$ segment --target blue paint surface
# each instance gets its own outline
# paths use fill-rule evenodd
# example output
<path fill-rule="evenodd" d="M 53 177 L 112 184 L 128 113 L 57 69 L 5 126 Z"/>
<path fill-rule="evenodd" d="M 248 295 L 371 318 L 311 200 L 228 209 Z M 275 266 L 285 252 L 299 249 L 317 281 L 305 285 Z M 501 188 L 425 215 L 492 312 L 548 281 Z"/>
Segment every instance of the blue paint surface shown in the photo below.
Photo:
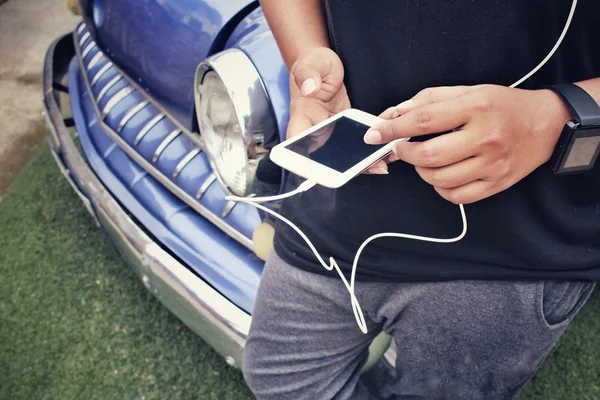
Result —
<path fill-rule="evenodd" d="M 230 32 L 237 23 L 236 15 L 257 6 L 257 2 L 250 0 L 95 0 L 93 4 L 93 18 L 98 44 L 116 63 L 145 88 L 171 113 L 180 120 L 183 125 L 191 129 L 193 112 L 193 80 L 196 67 L 212 52 L 220 50 Z"/>
<path fill-rule="evenodd" d="M 252 312 L 258 284 L 264 263 L 252 252 L 238 243 L 193 210 L 175 196 L 127 156 L 100 128 L 82 80 L 77 62 L 73 60 L 69 69 L 69 90 L 73 114 L 82 147 L 88 162 L 96 174 L 117 200 L 163 245 L 184 262 L 208 283 L 239 307 L 248 312 Z M 199 182 L 211 169 L 200 154 L 182 172 L 176 183 L 189 192 L 198 187 Z M 250 210 L 236 207 L 226 221 L 240 225 L 242 232 L 249 236 L 256 226 L 257 214 L 249 214 Z M 159 168 L 164 171 L 174 167 L 169 154 L 181 154 L 182 150 L 187 152 L 187 146 L 193 146 L 189 138 L 180 135 L 181 141 L 172 143 L 165 151 L 159 162 Z M 221 207 L 224 203 L 222 190 L 218 184 L 213 184 L 202 203 L 212 208 Z M 131 120 L 122 134 L 128 141 L 137 124 L 143 123 L 143 119 L 153 115 L 153 109 L 148 109 L 145 116 L 141 112 L 140 121 Z M 171 125 L 161 128 L 157 125 L 156 134 L 171 129 Z M 147 146 L 151 146 L 152 137 L 148 137 Z M 141 144 L 140 154 L 147 156 Z M 116 115 L 124 112 L 115 111 Z M 109 125 L 115 122 L 106 121 Z"/>

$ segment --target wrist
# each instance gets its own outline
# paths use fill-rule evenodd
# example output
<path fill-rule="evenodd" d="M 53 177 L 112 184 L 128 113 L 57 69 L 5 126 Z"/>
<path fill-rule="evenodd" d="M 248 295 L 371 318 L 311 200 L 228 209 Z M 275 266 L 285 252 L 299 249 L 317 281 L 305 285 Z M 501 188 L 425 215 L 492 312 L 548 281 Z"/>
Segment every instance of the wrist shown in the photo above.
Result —
<path fill-rule="evenodd" d="M 543 111 L 547 116 L 547 120 L 550 124 L 549 127 L 561 130 L 567 122 L 573 118 L 567 106 L 561 98 L 554 92 L 548 89 L 539 90 L 542 99 L 541 104 Z"/>
<path fill-rule="evenodd" d="M 538 111 L 536 114 L 537 122 L 537 127 L 536 131 L 547 145 L 548 150 L 547 158 L 549 159 L 560 137 L 562 131 L 565 125 L 572 117 L 567 107 L 559 96 L 551 90 L 546 89 L 536 90 L 537 100 L 534 105 Z"/>
<path fill-rule="evenodd" d="M 327 43 L 314 42 L 316 43 L 305 43 L 298 47 L 293 50 L 295 51 L 289 51 L 285 60 L 285 64 L 290 72 L 294 65 L 295 64 L 300 61 L 314 51 L 322 48 L 331 49 Z"/>

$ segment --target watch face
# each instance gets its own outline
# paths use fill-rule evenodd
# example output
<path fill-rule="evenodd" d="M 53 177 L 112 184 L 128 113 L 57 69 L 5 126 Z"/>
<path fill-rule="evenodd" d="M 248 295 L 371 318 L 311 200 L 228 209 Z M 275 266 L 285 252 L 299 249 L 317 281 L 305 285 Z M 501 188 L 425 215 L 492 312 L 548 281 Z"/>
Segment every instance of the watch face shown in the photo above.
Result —
<path fill-rule="evenodd" d="M 566 156 L 560 169 L 562 173 L 577 172 L 588 170 L 592 168 L 598 156 L 600 145 L 600 129 L 594 128 L 596 129 L 587 129 L 575 132 L 571 139 L 566 152 Z"/>
<path fill-rule="evenodd" d="M 600 136 L 596 136 L 594 137 L 589 137 L 575 138 L 574 142 L 563 167 L 564 168 L 572 168 L 588 166 L 594 161 L 594 157 L 599 144 L 600 144 Z"/>

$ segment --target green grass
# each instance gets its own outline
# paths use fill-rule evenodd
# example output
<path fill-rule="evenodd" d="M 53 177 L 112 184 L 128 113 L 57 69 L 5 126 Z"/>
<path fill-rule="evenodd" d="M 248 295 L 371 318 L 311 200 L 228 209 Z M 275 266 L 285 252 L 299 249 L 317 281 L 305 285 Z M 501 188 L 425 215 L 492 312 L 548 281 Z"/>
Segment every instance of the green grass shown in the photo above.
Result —
<path fill-rule="evenodd" d="M 0 399 L 252 399 L 239 372 L 227 366 L 222 359 L 155 300 L 108 244 L 55 166 L 48 150 L 43 148 L 15 182 L 0 204 Z M 560 346 L 525 390 L 523 399 L 600 399 L 600 296 L 597 291 L 565 335 Z"/>
<path fill-rule="evenodd" d="M 216 353 L 149 294 L 131 270 L 117 255 L 59 172 L 46 146 L 36 156 L 15 182 L 0 204 L 0 399 L 252 399 L 240 372 L 228 366 Z"/>

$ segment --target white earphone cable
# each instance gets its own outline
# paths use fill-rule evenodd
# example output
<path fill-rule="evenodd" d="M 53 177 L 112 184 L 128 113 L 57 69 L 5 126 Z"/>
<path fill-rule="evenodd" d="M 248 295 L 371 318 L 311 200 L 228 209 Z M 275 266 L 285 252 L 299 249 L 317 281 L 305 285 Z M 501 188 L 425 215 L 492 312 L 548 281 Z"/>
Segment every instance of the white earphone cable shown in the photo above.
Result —
<path fill-rule="evenodd" d="M 260 204 L 262 203 L 285 199 L 308 190 L 315 186 L 317 183 L 309 179 L 301 184 L 298 188 L 290 192 L 275 196 L 261 197 L 245 197 L 227 196 L 226 200 L 244 203 L 251 205 L 277 218 L 295 230 L 307 244 L 321 265 L 326 269 L 330 271 L 335 269 L 346 287 L 351 297 L 351 302 L 354 315 L 358 325 L 363 333 L 367 333 L 367 328 L 366 321 L 358 300 L 355 295 L 355 278 L 359 259 L 365 247 L 371 242 L 377 239 L 385 237 L 392 237 L 423 241 L 437 243 L 451 243 L 459 241 L 467 234 L 467 220 L 464 206 L 460 203 L 459 208 L 461 215 L 463 227 L 462 232 L 457 236 L 453 238 L 434 238 L 416 235 L 400 233 L 381 233 L 371 236 L 362 243 L 355 255 L 351 272 L 350 282 L 349 283 L 342 271 L 333 257 L 329 258 L 329 265 L 325 262 L 311 241 L 293 222 L 274 211 Z M 573 0 L 570 12 L 564 28 L 557 42 L 548 55 L 535 68 L 522 78 L 510 86 L 514 88 L 526 80 L 538 71 L 552 56 L 556 51 L 562 42 L 570 26 L 577 4 L 577 0 Z"/>
<path fill-rule="evenodd" d="M 569 14 L 566 22 L 562 32 L 559 38 L 554 46 L 545 58 L 532 70 L 526 75 L 510 86 L 512 88 L 517 87 L 532 76 L 547 63 L 550 59 L 555 53 L 560 46 L 570 27 L 576 8 L 578 0 L 573 0 Z"/>
<path fill-rule="evenodd" d="M 367 333 L 367 328 L 365 319 L 359 302 L 354 292 L 356 272 L 359 260 L 363 250 L 371 241 L 385 237 L 393 237 L 417 240 L 438 243 L 452 243 L 460 240 L 467 234 L 467 221 L 465 211 L 463 205 L 459 205 L 463 225 L 463 229 L 460 235 L 454 238 L 433 238 L 409 234 L 395 233 L 380 233 L 370 237 L 362 243 L 355 255 L 351 272 L 350 284 L 333 257 L 329 258 L 329 265 L 325 262 L 311 241 L 293 222 L 272 210 L 258 203 L 265 202 L 263 198 L 244 198 L 229 196 L 225 199 L 233 201 L 240 202 L 252 205 L 273 216 L 285 223 L 297 232 L 306 243 L 314 254 L 320 264 L 326 269 L 330 271 L 335 269 L 346 287 L 351 297 L 351 301 L 354 315 L 358 325 L 363 333 Z M 280 197 L 278 200 L 300 193 L 298 190 L 279 196 L 272 197 Z M 310 183 L 305 187 L 310 188 L 315 185 L 314 181 L 304 181 Z"/>

